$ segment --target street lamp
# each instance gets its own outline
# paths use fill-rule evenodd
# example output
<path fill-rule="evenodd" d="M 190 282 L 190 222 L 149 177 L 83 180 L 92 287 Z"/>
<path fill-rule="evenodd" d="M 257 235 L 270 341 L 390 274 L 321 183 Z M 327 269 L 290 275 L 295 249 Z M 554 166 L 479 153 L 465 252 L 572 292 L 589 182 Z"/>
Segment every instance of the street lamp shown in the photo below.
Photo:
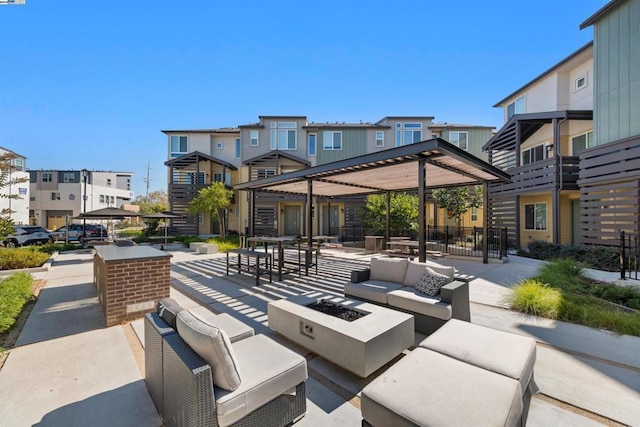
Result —
<path fill-rule="evenodd" d="M 83 198 L 83 214 L 87 213 L 86 212 L 87 198 L 88 200 L 87 191 L 87 183 L 88 173 L 87 169 L 83 169 L 82 168 L 81 173 L 83 180 L 84 186 L 83 195 L 82 200 Z M 83 245 L 85 244 L 86 240 L 86 218 L 83 217 L 83 231 L 82 235 L 83 241 Z"/>

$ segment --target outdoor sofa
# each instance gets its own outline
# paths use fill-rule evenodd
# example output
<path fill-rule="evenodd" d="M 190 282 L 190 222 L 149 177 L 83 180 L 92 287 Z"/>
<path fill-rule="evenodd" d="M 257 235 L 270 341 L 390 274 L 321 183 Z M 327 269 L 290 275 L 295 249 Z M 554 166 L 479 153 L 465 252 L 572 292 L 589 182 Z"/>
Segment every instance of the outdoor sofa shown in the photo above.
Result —
<path fill-rule="evenodd" d="M 415 329 L 426 334 L 431 334 L 452 318 L 470 322 L 469 290 L 467 281 L 455 280 L 456 272 L 455 268 L 429 261 L 421 263 L 402 258 L 378 257 L 372 257 L 369 269 L 351 271 L 351 281 L 346 283 L 344 287 L 344 295 L 409 313 L 414 315 Z M 445 278 L 440 277 L 443 284 L 437 293 L 431 296 L 425 294 L 416 288 L 427 270 Z"/>
<path fill-rule="evenodd" d="M 255 335 L 252 328 L 226 314 L 203 316 L 184 309 L 171 299 L 165 299 L 158 302 L 156 312 L 145 314 L 145 382 L 152 398 L 166 426 L 283 426 L 292 424 L 304 416 L 306 412 L 306 399 L 305 382 L 307 378 L 306 359 L 263 335 Z"/>
<path fill-rule="evenodd" d="M 364 426 L 518 426 L 526 425 L 531 398 L 538 390 L 534 380 L 534 367 L 536 356 L 536 343 L 532 338 L 496 330 L 453 319 L 422 342 L 412 351 L 367 385 L 361 393 L 361 409 Z"/>

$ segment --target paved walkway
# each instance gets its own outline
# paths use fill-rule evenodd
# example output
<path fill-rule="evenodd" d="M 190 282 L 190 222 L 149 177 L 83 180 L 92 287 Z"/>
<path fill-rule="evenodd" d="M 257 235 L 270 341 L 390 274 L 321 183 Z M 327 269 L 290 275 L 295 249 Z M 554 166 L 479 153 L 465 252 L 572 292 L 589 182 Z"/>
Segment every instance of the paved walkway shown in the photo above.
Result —
<path fill-rule="evenodd" d="M 140 319 L 127 325 L 105 328 L 93 286 L 91 255 L 61 254 L 48 272 L 36 274 L 47 282 L 17 342 L 0 373 L 0 419 L 4 425 L 81 425 L 156 426 L 162 424 L 144 384 Z M 508 264 L 488 264 L 448 259 L 440 260 L 476 277 L 471 283 L 472 319 L 474 323 L 534 337 L 538 343 L 535 379 L 544 394 L 533 399 L 528 426 L 640 425 L 640 338 L 616 335 L 586 327 L 524 316 L 501 308 L 503 297 L 517 280 L 532 274 L 540 262 L 512 256 Z M 254 327 L 258 333 L 265 333 L 307 356 L 310 376 L 307 389 L 308 413 L 297 426 L 360 425 L 359 393 L 368 381 L 356 378 L 332 364 L 285 341 L 267 327 L 266 309 L 268 301 L 319 288 L 326 292 L 341 293 L 341 285 L 353 267 L 367 264 L 371 255 L 324 250 L 319 274 L 310 278 L 287 276 L 283 281 L 257 287 L 249 276 L 225 276 L 223 256 L 217 255 L 195 255 L 182 250 L 172 250 L 172 296 L 189 308 L 229 313 Z M 425 337 L 416 333 L 416 343 Z"/>

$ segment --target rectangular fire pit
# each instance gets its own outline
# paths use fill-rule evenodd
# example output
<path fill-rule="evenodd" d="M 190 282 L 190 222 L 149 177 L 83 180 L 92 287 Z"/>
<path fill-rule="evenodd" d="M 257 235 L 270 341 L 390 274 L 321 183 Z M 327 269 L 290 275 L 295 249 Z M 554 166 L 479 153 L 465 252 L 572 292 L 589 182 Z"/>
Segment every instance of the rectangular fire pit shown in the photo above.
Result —
<path fill-rule="evenodd" d="M 269 327 L 287 338 L 364 379 L 400 354 L 405 349 L 414 344 L 414 319 L 412 315 L 356 300 L 319 293 L 311 296 L 300 296 L 275 301 L 268 303 L 268 317 Z M 353 321 L 347 321 L 306 306 L 322 299 L 337 303 L 365 315 Z"/>

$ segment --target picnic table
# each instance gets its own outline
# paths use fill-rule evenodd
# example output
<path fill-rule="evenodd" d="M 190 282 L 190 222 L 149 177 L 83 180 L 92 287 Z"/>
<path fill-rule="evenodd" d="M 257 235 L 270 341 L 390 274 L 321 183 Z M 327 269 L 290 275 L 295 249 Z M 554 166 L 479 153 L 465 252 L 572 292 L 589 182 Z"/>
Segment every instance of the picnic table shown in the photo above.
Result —
<path fill-rule="evenodd" d="M 164 251 L 164 245 L 174 241 L 175 240 L 175 236 L 165 235 L 161 236 L 149 236 L 149 239 L 153 241 L 159 241 L 160 243 L 160 249 Z"/>

